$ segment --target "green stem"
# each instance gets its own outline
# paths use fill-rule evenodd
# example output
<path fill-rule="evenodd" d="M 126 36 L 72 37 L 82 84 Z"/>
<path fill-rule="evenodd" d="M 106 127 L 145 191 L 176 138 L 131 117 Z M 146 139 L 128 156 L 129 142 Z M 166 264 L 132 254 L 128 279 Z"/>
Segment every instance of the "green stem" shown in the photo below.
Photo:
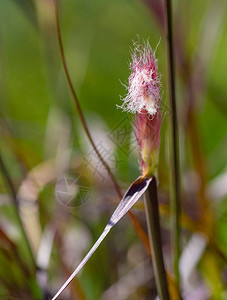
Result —
<path fill-rule="evenodd" d="M 157 189 L 156 180 L 154 176 L 148 188 L 145 193 L 145 199 L 144 197 L 145 204 L 145 208 L 147 223 L 150 245 L 152 252 L 152 260 L 155 278 L 156 285 L 158 294 L 161 300 L 170 300 L 168 288 L 165 268 L 164 263 L 162 249 L 161 234 L 159 217 L 158 204 Z"/>
<path fill-rule="evenodd" d="M 23 223 L 20 216 L 19 210 L 19 206 L 17 198 L 16 190 L 15 189 L 12 181 L 1 155 L 0 156 L 0 167 L 5 180 L 7 183 L 12 196 L 12 200 L 15 208 L 16 215 L 21 231 L 23 237 L 30 255 L 34 268 L 35 270 L 36 268 L 36 263 L 31 246 L 25 230 L 24 227 Z"/>
<path fill-rule="evenodd" d="M 173 169 L 174 177 L 173 175 L 174 187 L 174 192 L 172 204 L 172 208 L 173 218 L 172 222 L 173 226 L 172 230 L 174 253 L 174 270 L 176 281 L 178 288 L 180 287 L 179 263 L 180 251 L 180 192 L 179 159 L 179 149 L 177 117 L 176 100 L 175 75 L 174 51 L 173 44 L 172 14 L 171 4 L 171 0 L 166 0 L 166 10 L 167 28 L 168 50 L 169 74 L 170 92 L 170 96 L 172 112 L 172 117 L 171 121 L 172 125 L 173 152 Z"/>

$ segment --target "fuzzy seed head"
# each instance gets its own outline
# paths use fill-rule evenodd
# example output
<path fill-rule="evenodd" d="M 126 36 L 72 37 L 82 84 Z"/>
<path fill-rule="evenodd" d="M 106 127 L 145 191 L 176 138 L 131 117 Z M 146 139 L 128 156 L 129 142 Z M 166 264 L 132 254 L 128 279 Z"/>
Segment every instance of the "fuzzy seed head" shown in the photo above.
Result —
<path fill-rule="evenodd" d="M 131 73 L 127 89 L 128 93 L 124 99 L 121 107 L 124 111 L 128 111 L 135 114 L 134 121 L 134 131 L 137 139 L 141 161 L 141 176 L 147 176 L 156 175 L 158 167 L 159 159 L 160 134 L 163 117 L 163 113 L 160 108 L 161 99 L 160 98 L 160 77 L 158 73 L 158 65 L 155 56 L 149 43 L 148 42 L 144 45 L 136 45 L 135 49 L 132 54 L 132 61 L 130 65 Z"/>
<path fill-rule="evenodd" d="M 135 49 L 132 54 L 132 61 L 130 65 L 131 73 L 129 80 L 128 88 L 128 93 L 124 99 L 121 107 L 124 111 L 128 111 L 132 113 L 140 113 L 144 111 L 152 116 L 156 113 L 159 107 L 160 89 L 160 81 L 158 73 L 158 68 L 157 61 L 151 47 L 147 41 L 147 45 L 143 46 L 137 44 Z"/>

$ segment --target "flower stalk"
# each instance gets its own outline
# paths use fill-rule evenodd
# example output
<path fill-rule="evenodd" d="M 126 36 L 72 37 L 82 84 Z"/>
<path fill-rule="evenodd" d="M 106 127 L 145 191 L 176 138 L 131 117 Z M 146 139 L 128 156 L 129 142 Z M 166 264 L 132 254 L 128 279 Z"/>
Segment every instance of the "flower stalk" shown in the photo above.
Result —
<path fill-rule="evenodd" d="M 153 177 L 151 182 L 147 190 L 146 190 L 144 199 L 146 216 L 148 232 L 149 239 L 153 257 L 152 259 L 154 272 L 156 285 L 158 294 L 161 300 L 170 300 L 169 294 L 166 275 L 162 250 L 161 234 L 160 225 L 158 206 L 157 187 L 156 179 L 157 178 Z"/>
<path fill-rule="evenodd" d="M 158 207 L 157 188 L 155 175 L 157 174 L 159 159 L 160 135 L 163 116 L 160 106 L 161 101 L 160 96 L 160 77 L 158 73 L 158 64 L 149 42 L 143 46 L 136 44 L 136 48 L 132 54 L 132 62 L 130 66 L 131 74 L 129 78 L 128 93 L 124 99 L 121 107 L 124 111 L 128 111 L 135 114 L 134 121 L 134 131 L 137 139 L 141 162 L 140 171 L 142 177 L 152 178 L 151 182 L 145 193 L 145 208 L 150 246 L 152 255 L 152 259 L 156 285 L 158 294 L 161 300 L 169 300 L 169 294 L 163 256 L 162 249 L 160 224 Z"/>

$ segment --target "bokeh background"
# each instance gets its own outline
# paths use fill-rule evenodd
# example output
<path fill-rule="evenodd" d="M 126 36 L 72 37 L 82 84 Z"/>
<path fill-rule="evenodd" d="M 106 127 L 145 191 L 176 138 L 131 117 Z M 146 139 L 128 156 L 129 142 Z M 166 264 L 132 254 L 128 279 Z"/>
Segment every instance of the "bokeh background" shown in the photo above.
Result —
<path fill-rule="evenodd" d="M 107 174 L 94 153 L 83 130 L 63 71 L 57 39 L 53 0 L 6 0 L 0 2 L 0 104 L 1 137 L 0 144 L 1 157 L 5 167 L 0 178 L 0 299 L 49 299 L 56 291 L 98 237 L 107 222 L 119 199 Z M 180 159 L 182 198 L 182 246 L 181 275 L 185 299 L 227 299 L 226 289 L 227 275 L 226 263 L 227 255 L 227 99 L 226 73 L 227 67 L 227 2 L 222 0 L 192 1 L 173 1 L 177 88 L 177 97 L 180 145 Z M 126 92 L 125 87 L 129 74 L 130 49 L 134 42 L 148 40 L 156 51 L 162 83 L 163 105 L 166 112 L 163 124 L 159 172 L 159 192 L 163 245 L 168 272 L 172 274 L 170 190 L 171 176 L 171 139 L 170 122 L 171 110 L 168 100 L 168 76 L 163 2 L 150 0 L 93 1 L 65 0 L 59 2 L 59 13 L 62 36 L 68 68 L 80 103 L 95 142 L 111 169 L 123 191 L 139 174 L 139 159 L 131 124 L 131 116 L 117 108 Z M 151 262 L 148 255 L 126 215 L 113 230 L 83 270 L 60 299 L 155 299 L 156 294 Z M 39 269 L 35 270 L 17 215 L 18 210 Z M 139 201 L 132 210 L 146 231 L 143 202 Z M 13 197 L 7 181 L 7 173 L 17 196 Z"/>

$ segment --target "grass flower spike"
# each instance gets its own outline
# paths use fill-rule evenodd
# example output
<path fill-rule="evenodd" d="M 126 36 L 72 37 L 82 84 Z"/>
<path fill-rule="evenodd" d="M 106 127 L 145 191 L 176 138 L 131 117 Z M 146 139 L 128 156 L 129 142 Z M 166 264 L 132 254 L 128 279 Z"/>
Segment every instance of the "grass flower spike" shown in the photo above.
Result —
<path fill-rule="evenodd" d="M 135 113 L 134 122 L 134 131 L 137 139 L 141 161 L 141 178 L 151 178 L 151 182 L 148 188 L 145 192 L 144 198 L 148 232 L 152 257 L 155 280 L 158 294 L 161 300 L 170 300 L 162 250 L 161 233 L 159 217 L 158 204 L 157 184 L 156 177 L 159 160 L 160 134 L 163 114 L 160 111 L 160 76 L 158 73 L 158 64 L 149 42 L 144 45 L 137 45 L 132 55 L 132 63 L 130 64 L 131 74 L 129 78 L 128 92 L 121 107 L 124 111 Z"/>
<path fill-rule="evenodd" d="M 132 56 L 132 61 L 130 65 L 131 73 L 128 86 L 128 93 L 124 99 L 121 108 L 126 111 L 136 114 L 134 121 L 134 130 L 138 142 L 141 161 L 141 175 L 146 176 L 155 175 L 157 171 L 159 154 L 160 136 L 160 132 L 162 121 L 162 116 L 160 112 L 160 76 L 158 73 L 158 64 L 149 42 L 148 42 L 143 46 L 137 44 Z"/>
<path fill-rule="evenodd" d="M 149 188 L 151 182 L 156 186 L 154 174 L 155 176 L 158 166 L 158 162 L 160 139 L 161 118 L 160 113 L 159 79 L 157 71 L 157 62 L 149 43 L 147 43 L 146 47 L 138 46 L 132 56 L 132 62 L 131 67 L 132 73 L 129 79 L 128 95 L 127 95 L 121 108 L 131 112 L 136 113 L 134 129 L 138 142 L 141 159 L 141 175 L 136 181 L 131 184 L 118 205 L 100 236 L 74 271 L 60 288 L 52 299 L 53 300 L 57 299 L 58 297 L 70 283 L 73 279 L 84 266 L 102 242 L 112 228 L 131 208 Z M 154 226 L 157 228 L 157 224 Z"/>

